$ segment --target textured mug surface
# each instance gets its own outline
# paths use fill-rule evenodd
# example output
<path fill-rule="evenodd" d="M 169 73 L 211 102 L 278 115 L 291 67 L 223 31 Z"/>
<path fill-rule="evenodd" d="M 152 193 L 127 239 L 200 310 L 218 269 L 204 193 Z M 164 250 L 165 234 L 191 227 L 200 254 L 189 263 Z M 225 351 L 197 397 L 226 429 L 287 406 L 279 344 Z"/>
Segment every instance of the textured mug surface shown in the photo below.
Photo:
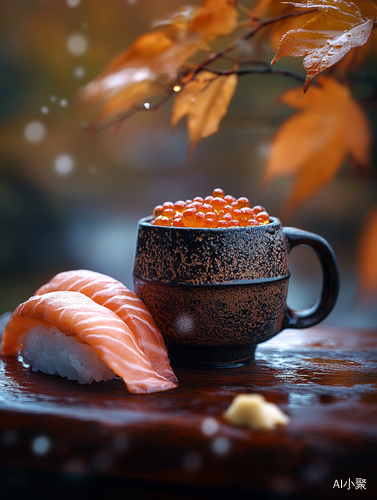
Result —
<path fill-rule="evenodd" d="M 273 337 L 286 327 L 303 328 L 318 323 L 330 312 L 336 301 L 339 281 L 336 260 L 330 245 L 320 236 L 293 228 L 282 228 L 279 220 L 272 217 L 270 223 L 263 226 L 223 228 L 183 228 L 155 226 L 150 223 L 151 217 L 139 221 L 137 245 L 133 274 L 135 291 L 147 306 L 164 338 L 172 363 L 207 366 L 234 366 L 248 362 L 253 358 L 256 345 Z M 293 311 L 286 305 L 289 277 L 288 259 L 291 248 L 303 244 L 312 247 L 318 255 L 323 271 L 323 284 L 321 297 L 312 309 L 300 312 Z"/>

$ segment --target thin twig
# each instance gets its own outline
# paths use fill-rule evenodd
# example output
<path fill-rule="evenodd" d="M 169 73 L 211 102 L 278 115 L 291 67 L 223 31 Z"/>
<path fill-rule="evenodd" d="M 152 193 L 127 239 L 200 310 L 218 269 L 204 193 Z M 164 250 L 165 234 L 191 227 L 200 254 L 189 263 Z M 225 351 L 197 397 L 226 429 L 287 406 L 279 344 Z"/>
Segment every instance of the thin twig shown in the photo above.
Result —
<path fill-rule="evenodd" d="M 312 13 L 317 11 L 317 9 L 309 9 L 311 10 L 301 11 L 294 13 L 285 14 L 265 21 L 260 21 L 258 25 L 252 30 L 247 33 L 241 37 L 232 44 L 227 47 L 221 51 L 215 53 L 210 56 L 198 66 L 197 71 L 198 72 L 202 66 L 208 66 L 225 55 L 239 47 L 239 45 L 253 37 L 259 30 L 269 25 L 274 23 L 285 19 L 302 15 Z"/>
<path fill-rule="evenodd" d="M 294 79 L 300 82 L 300 83 L 304 83 L 306 79 L 301 75 L 289 70 L 279 69 L 272 67 L 267 66 L 259 67 L 250 67 L 234 69 L 224 70 L 215 69 L 210 67 L 203 66 L 199 69 L 210 72 L 215 74 L 224 76 L 234 74 L 241 76 L 241 75 L 252 74 L 268 74 L 279 75 L 289 77 Z"/>

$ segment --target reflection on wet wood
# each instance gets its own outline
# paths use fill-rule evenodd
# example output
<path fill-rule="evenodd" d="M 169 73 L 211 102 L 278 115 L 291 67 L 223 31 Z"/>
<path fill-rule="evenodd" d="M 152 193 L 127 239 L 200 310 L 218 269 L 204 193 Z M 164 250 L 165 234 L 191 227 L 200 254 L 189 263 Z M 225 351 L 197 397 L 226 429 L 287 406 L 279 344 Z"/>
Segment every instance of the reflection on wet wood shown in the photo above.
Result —
<path fill-rule="evenodd" d="M 123 492 L 126 486 L 149 498 L 179 498 L 179 492 L 185 491 L 185 498 L 204 498 L 210 488 L 214 494 L 219 489 L 263 493 L 285 497 L 332 497 L 335 481 L 361 478 L 366 480 L 367 490 L 363 492 L 364 499 L 377 494 L 377 480 L 375 475 L 377 436 L 377 332 L 344 330 L 333 328 L 318 327 L 300 331 L 288 330 L 257 348 L 255 361 L 248 366 L 224 370 L 175 369 L 181 385 L 173 391 L 145 396 L 129 395 L 121 379 L 85 386 L 57 377 L 31 372 L 15 359 L 0 359 L 0 465 L 6 473 L 0 475 L 0 486 L 15 494 L 22 482 L 9 480 L 29 473 L 25 488 L 44 470 L 44 479 L 51 477 L 52 485 L 67 473 L 75 473 L 77 478 L 86 478 L 86 486 L 96 490 L 105 484 Z M 255 431 L 229 426 L 222 415 L 237 393 L 261 392 L 268 401 L 276 403 L 291 419 L 290 425 L 271 431 Z M 63 487 L 56 495 L 65 495 Z"/>

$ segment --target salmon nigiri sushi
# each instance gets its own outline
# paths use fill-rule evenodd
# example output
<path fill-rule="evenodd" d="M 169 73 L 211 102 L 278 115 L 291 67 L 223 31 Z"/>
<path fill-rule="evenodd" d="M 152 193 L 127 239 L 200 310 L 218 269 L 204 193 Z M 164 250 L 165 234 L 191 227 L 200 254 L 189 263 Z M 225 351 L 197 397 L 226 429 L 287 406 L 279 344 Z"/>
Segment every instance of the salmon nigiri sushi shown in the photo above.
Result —
<path fill-rule="evenodd" d="M 79 292 L 87 296 L 97 303 L 113 311 L 120 319 L 124 321 L 133 333 L 136 341 L 141 349 L 145 354 L 153 367 L 158 373 L 174 383 L 178 382 L 176 377 L 169 363 L 167 351 L 162 335 L 147 308 L 140 298 L 122 283 L 109 276 L 93 271 L 83 269 L 63 272 L 56 275 L 51 280 L 36 291 L 34 295 L 41 295 L 53 291 L 61 291 L 65 290 Z"/>
<path fill-rule="evenodd" d="M 158 373 L 152 366 L 136 341 L 130 328 L 111 310 L 98 304 L 82 293 L 70 291 L 58 291 L 34 296 L 18 306 L 15 310 L 5 328 L 2 341 L 1 354 L 7 356 L 22 355 L 25 362 L 32 365 L 33 369 L 63 376 L 85 383 L 113 378 L 117 375 L 123 378 L 129 392 L 143 394 L 173 389 L 177 385 Z"/>

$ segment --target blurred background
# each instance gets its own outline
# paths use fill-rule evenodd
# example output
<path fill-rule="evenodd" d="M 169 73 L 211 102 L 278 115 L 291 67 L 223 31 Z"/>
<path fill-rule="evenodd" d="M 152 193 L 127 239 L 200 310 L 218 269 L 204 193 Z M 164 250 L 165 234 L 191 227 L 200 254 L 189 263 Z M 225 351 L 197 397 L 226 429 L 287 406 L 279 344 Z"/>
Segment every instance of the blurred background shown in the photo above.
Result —
<path fill-rule="evenodd" d="M 293 111 L 278 103 L 281 92 L 298 85 L 291 79 L 273 76 L 251 75 L 240 78 L 238 89 L 217 134 L 202 141 L 195 150 L 193 161 L 188 162 L 188 142 L 184 120 L 174 130 L 170 126 L 171 101 L 157 111 L 141 112 L 127 119 L 117 133 L 106 128 L 91 137 L 84 128 L 93 116 L 93 111 L 78 104 L 77 95 L 80 88 L 96 76 L 109 61 L 148 29 L 154 19 L 183 5 L 180 0 L 14 0 L 0 4 L 0 314 L 12 310 L 55 274 L 63 270 L 86 268 L 111 275 L 133 289 L 132 272 L 138 219 L 152 213 L 154 206 L 163 202 L 209 195 L 215 187 L 221 187 L 229 194 L 248 197 L 252 204 L 263 204 L 270 214 L 278 216 L 288 195 L 291 182 L 289 178 L 276 179 L 266 191 L 259 188 L 271 140 L 283 121 Z M 363 304 L 357 297 L 356 255 L 358 238 L 367 212 L 377 202 L 376 181 L 355 177 L 349 164 L 345 164 L 333 183 L 283 223 L 318 233 L 329 241 L 338 257 L 341 279 L 341 290 L 337 306 L 326 320 L 327 324 L 367 327 L 377 326 L 377 308 L 373 303 Z M 290 262 L 292 275 L 289 294 L 289 306 L 300 309 L 311 306 L 318 297 L 321 286 L 321 271 L 314 253 L 305 247 L 292 251 Z M 281 63 L 303 74 L 302 59 Z M 370 119 L 376 121 L 376 115 L 371 108 Z"/>

